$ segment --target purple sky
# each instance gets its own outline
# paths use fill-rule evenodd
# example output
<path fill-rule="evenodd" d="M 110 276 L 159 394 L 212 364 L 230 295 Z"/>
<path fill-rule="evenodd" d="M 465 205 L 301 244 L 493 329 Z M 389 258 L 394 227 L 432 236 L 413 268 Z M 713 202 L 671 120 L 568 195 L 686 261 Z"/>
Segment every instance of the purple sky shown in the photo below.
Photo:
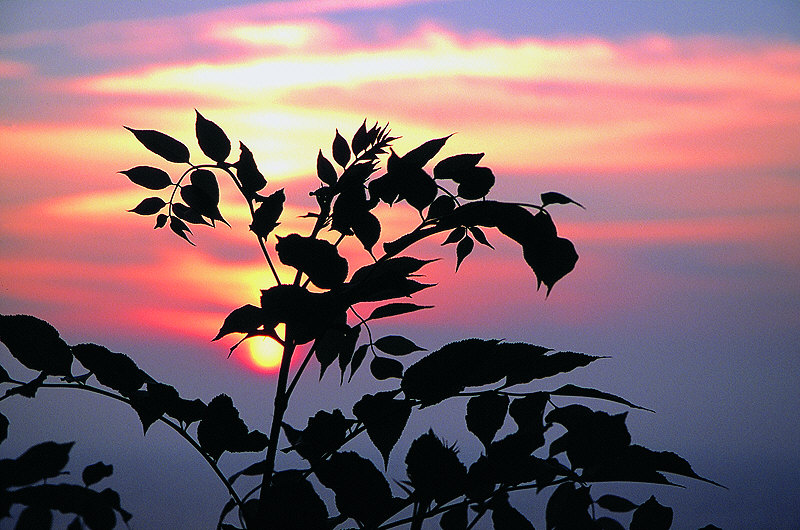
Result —
<path fill-rule="evenodd" d="M 223 212 L 234 227 L 196 232 L 197 249 L 152 228 L 152 221 L 125 212 L 145 196 L 116 171 L 157 162 L 121 127 L 155 128 L 191 143 L 195 108 L 252 149 L 273 190 L 285 186 L 289 203 L 307 200 L 318 148 L 328 151 L 335 127 L 350 135 L 365 118 L 393 124 L 399 153 L 455 131 L 442 155 L 480 151 L 499 179 L 495 198 L 536 200 L 540 192 L 559 190 L 588 207 L 552 209 L 562 234 L 574 242 L 582 259 L 546 300 L 515 249 L 490 233 L 496 252 L 477 250 L 453 277 L 454 257 L 450 247 L 428 273 L 440 286 L 414 301 L 438 306 L 427 315 L 399 321 L 400 330 L 429 349 L 466 336 L 506 338 L 613 357 L 581 371 L 573 382 L 612 391 L 658 412 L 629 415 L 634 441 L 684 455 L 698 472 L 730 487 L 726 491 L 700 483 L 656 493 L 676 509 L 675 529 L 715 524 L 724 528 L 795 528 L 800 525 L 799 490 L 800 256 L 800 9 L 795 2 L 572 2 L 561 8 L 546 2 L 362 2 L 348 1 L 251 3 L 206 1 L 170 3 L 0 2 L 0 313 L 31 313 L 51 321 L 71 343 L 94 341 L 131 355 L 148 371 L 192 397 L 230 393 L 252 428 L 264 428 L 272 376 L 254 371 L 246 350 L 226 360 L 227 344 L 209 343 L 228 311 L 256 299 L 270 279 L 247 232 L 246 210 L 223 188 Z M 1 409 L 13 422 L 0 456 L 15 456 L 34 439 L 76 440 L 75 470 L 98 454 L 116 468 L 115 482 L 136 528 L 183 526 L 217 513 L 223 493 L 203 466 L 171 433 L 153 428 L 144 439 L 134 414 L 100 405 L 95 399 L 54 393 L 41 401 L 4 400 Z M 333 376 L 318 385 L 312 373 L 292 418 L 331 406 L 325 392 L 339 390 Z M 363 373 L 345 390 L 341 409 L 375 387 Z M 305 225 L 286 215 L 284 234 Z M 419 249 L 419 257 L 443 250 L 433 246 Z M 203 486 L 188 492 L 184 479 Z M 12 362 L 3 348 L 0 363 Z M 426 431 L 433 417 L 416 426 Z"/>

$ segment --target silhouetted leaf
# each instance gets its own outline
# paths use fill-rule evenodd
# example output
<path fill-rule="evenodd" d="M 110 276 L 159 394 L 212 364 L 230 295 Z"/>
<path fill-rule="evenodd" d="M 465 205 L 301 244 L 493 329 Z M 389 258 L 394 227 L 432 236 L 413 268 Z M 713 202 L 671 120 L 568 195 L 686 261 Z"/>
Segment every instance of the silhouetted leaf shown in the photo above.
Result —
<path fill-rule="evenodd" d="M 509 402 L 508 396 L 492 392 L 486 392 L 470 398 L 467 404 L 466 411 L 466 425 L 469 431 L 473 433 L 481 442 L 486 448 L 490 444 L 497 432 L 503 425 L 507 413 Z"/>
<path fill-rule="evenodd" d="M 339 326 L 331 327 L 325 330 L 321 337 L 317 339 L 314 345 L 315 356 L 320 363 L 320 381 L 322 378 L 327 368 L 338 358 L 346 357 L 348 363 L 351 357 L 360 332 L 360 327 L 352 328 L 344 323 Z M 340 361 L 340 366 L 342 374 L 346 365 L 345 361 Z"/>
<path fill-rule="evenodd" d="M 332 163 L 323 155 L 321 149 L 318 154 L 316 167 L 317 169 L 317 176 L 322 182 L 331 186 L 335 185 L 338 177 L 335 169 Z"/>
<path fill-rule="evenodd" d="M 107 477 L 111 476 L 113 473 L 113 465 L 108 465 L 100 461 L 85 467 L 82 473 L 82 481 L 87 486 L 94 484 Z"/>
<path fill-rule="evenodd" d="M 600 399 L 625 405 L 633 408 L 653 412 L 655 411 L 634 404 L 616 395 L 590 388 L 581 387 L 571 384 L 567 384 L 556 390 L 550 392 L 550 394 L 555 395 L 593 398 Z"/>
<path fill-rule="evenodd" d="M 346 323 L 346 306 L 340 298 L 332 293 L 312 293 L 302 287 L 294 285 L 279 285 L 266 290 L 262 290 L 261 301 L 261 306 L 264 311 L 265 322 L 285 323 L 287 332 L 297 344 L 304 344 L 322 336 L 327 329 L 339 327 Z"/>
<path fill-rule="evenodd" d="M 606 358 L 601 356 L 593 356 L 581 353 L 571 352 L 555 352 L 548 355 L 531 356 L 529 363 L 522 363 L 518 357 L 514 363 L 518 370 L 510 370 L 507 379 L 507 384 L 524 384 L 536 379 L 551 377 L 560 373 L 565 373 L 587 365 L 599 359 Z M 546 352 L 545 348 L 529 345 L 532 351 L 540 348 Z M 511 345 L 502 344 L 499 348 L 511 348 Z"/>
<path fill-rule="evenodd" d="M 23 486 L 60 475 L 69 460 L 69 453 L 75 442 L 59 443 L 49 441 L 32 446 L 16 459 L 0 459 L 0 487 L 5 488 L 13 486 Z"/>
<path fill-rule="evenodd" d="M 224 131 L 215 123 L 205 118 L 196 109 L 196 136 L 200 147 L 204 154 L 216 162 L 223 163 L 230 154 L 231 148 L 231 143 Z"/>
<path fill-rule="evenodd" d="M 429 162 L 441 149 L 452 135 L 452 134 L 445 137 L 431 140 L 430 140 L 411 150 L 402 157 L 403 161 L 411 167 L 421 168 Z"/>
<path fill-rule="evenodd" d="M 673 510 L 658 503 L 654 496 L 652 496 L 634 511 L 630 526 L 630 530 L 668 530 L 671 526 L 673 518 Z"/>
<path fill-rule="evenodd" d="M 381 226 L 377 217 L 370 212 L 365 210 L 359 210 L 357 214 L 352 216 L 350 226 L 353 232 L 364 248 L 366 250 L 371 253 L 374 246 L 379 241 L 381 230 Z"/>
<path fill-rule="evenodd" d="M 453 230 L 450 233 L 444 241 L 443 240 L 442 246 L 459 242 L 466 236 L 466 228 L 462 227 L 458 227 Z"/>
<path fill-rule="evenodd" d="M 180 202 L 176 202 L 172 204 L 172 214 L 189 223 L 196 224 L 202 224 L 211 226 L 211 223 L 204 218 L 197 210 L 191 208 Z"/>
<path fill-rule="evenodd" d="M 464 171 L 461 173 L 452 177 L 454 181 L 458 183 L 457 193 L 461 197 L 468 200 L 475 200 L 485 197 L 491 189 L 495 182 L 495 177 L 491 170 L 485 167 L 475 167 Z"/>
<path fill-rule="evenodd" d="M 351 517 L 362 524 L 372 526 L 383 521 L 393 510 L 394 502 L 388 482 L 372 462 L 353 452 L 334 453 L 329 460 L 320 463 L 315 469 L 315 474 L 324 486 L 334 491 L 336 506 L 343 515 Z"/>
<path fill-rule="evenodd" d="M 20 513 L 15 526 L 15 530 L 50 530 L 52 526 L 53 518 L 52 510 L 34 505 L 32 506 L 26 506 Z"/>
<path fill-rule="evenodd" d="M 45 321 L 29 315 L 0 315 L 0 341 L 5 344 L 11 354 L 22 364 L 28 368 L 51 375 L 70 375 L 72 359 L 70 348 L 52 325 Z"/>
<path fill-rule="evenodd" d="M 164 200 L 158 197 L 150 197 L 143 200 L 134 208 L 127 211 L 143 215 L 152 215 L 157 213 L 167 204 Z"/>
<path fill-rule="evenodd" d="M 463 261 L 472 251 L 474 247 L 474 241 L 470 237 L 466 236 L 457 244 L 456 250 L 457 259 L 456 268 L 456 272 Z"/>
<path fill-rule="evenodd" d="M 439 195 L 430 205 L 425 219 L 437 219 L 450 213 L 455 209 L 456 205 L 455 200 L 448 195 Z"/>
<path fill-rule="evenodd" d="M 220 198 L 218 182 L 213 172 L 203 169 L 193 171 L 190 175 L 191 186 L 184 186 L 181 191 L 181 196 L 187 188 L 194 190 L 198 204 L 194 204 L 187 202 L 190 206 L 209 218 L 226 222 L 221 215 L 218 207 Z"/>
<path fill-rule="evenodd" d="M 494 248 L 489 242 L 485 235 L 481 229 L 477 227 L 469 227 L 469 231 L 477 241 L 481 244 L 493 249 Z"/>
<path fill-rule="evenodd" d="M 5 396 L 18 395 L 29 398 L 34 398 L 38 390 L 47 378 L 46 372 L 42 372 L 32 380 L 19 386 L 17 386 L 7 390 Z"/>
<path fill-rule="evenodd" d="M 463 463 L 458 459 L 457 452 L 454 448 L 445 446 L 442 441 L 430 431 L 416 439 L 411 445 L 405 459 L 408 477 L 414 489 L 414 494 L 421 500 L 435 500 L 438 504 L 442 504 L 463 494 L 465 489 L 467 470 Z"/>
<path fill-rule="evenodd" d="M 424 348 L 419 347 L 412 341 L 402 336 L 394 335 L 390 335 L 377 339 L 374 343 L 375 347 L 387 354 L 398 356 L 406 355 L 418 351 L 424 351 Z"/>
<path fill-rule="evenodd" d="M 549 394 L 545 392 L 535 392 L 522 397 L 515 398 L 511 403 L 509 409 L 509 414 L 518 426 L 519 432 L 536 438 L 535 442 L 537 448 L 544 444 L 544 430 L 543 419 L 545 407 L 549 401 Z"/>
<path fill-rule="evenodd" d="M 371 313 L 367 320 L 372 320 L 399 315 L 433 307 L 434 306 L 423 306 L 411 303 L 391 303 L 375 308 Z"/>
<path fill-rule="evenodd" d="M 370 363 L 370 370 L 372 374 L 376 379 L 381 380 L 392 378 L 400 378 L 403 374 L 403 366 L 401 362 L 397 360 L 388 358 L 375 356 Z"/>
<path fill-rule="evenodd" d="M 166 411 L 163 403 L 149 392 L 145 390 L 139 390 L 132 393 L 129 397 L 131 406 L 137 414 L 142 424 L 144 434 L 146 434 L 150 426 L 156 421 L 163 416 Z"/>
<path fill-rule="evenodd" d="M 346 280 L 348 272 L 348 265 L 346 259 L 340 256 L 336 247 L 328 241 L 309 237 L 304 237 L 297 234 L 291 234 L 283 238 L 279 237 L 276 247 L 280 261 L 286 265 L 290 266 L 307 275 L 316 286 L 326 290 L 342 284 Z"/>
<path fill-rule="evenodd" d="M 595 530 L 625 530 L 625 527 L 617 521 L 608 517 L 600 517 L 595 520 Z"/>
<path fill-rule="evenodd" d="M 490 504 L 492 511 L 492 522 L 495 530 L 534 530 L 533 525 L 518 511 L 509 504 L 507 494 L 494 496 Z"/>
<path fill-rule="evenodd" d="M 550 204 L 569 204 L 571 203 L 585 209 L 583 205 L 567 197 L 560 193 L 556 192 L 547 192 L 541 194 L 542 206 L 546 206 Z"/>
<path fill-rule="evenodd" d="M 6 370 L 1 366 L 0 367 L 0 383 L 9 382 L 13 381 L 12 380 L 10 376 Z"/>
<path fill-rule="evenodd" d="M 628 512 L 633 510 L 638 506 L 629 500 L 619 496 L 611 494 L 606 494 L 598 498 L 596 502 L 598 506 L 613 512 Z"/>
<path fill-rule="evenodd" d="M 547 530 L 571 530 L 581 528 L 592 528 L 592 520 L 588 512 L 591 501 L 587 488 L 581 487 L 576 489 L 575 485 L 569 481 L 557 487 L 548 501 L 545 512 Z"/>
<path fill-rule="evenodd" d="M 88 343 L 73 346 L 72 351 L 75 357 L 86 369 L 93 373 L 101 384 L 118 391 L 124 395 L 128 395 L 141 388 L 148 378 L 146 374 L 137 366 L 135 362 L 126 355 L 121 353 L 112 352 L 103 346 Z"/>
<path fill-rule="evenodd" d="M 113 490 L 107 489 L 100 492 L 81 486 L 69 484 L 44 484 L 17 489 L 9 493 L 9 497 L 12 502 L 28 506 L 34 506 L 66 513 L 73 513 L 79 515 L 90 530 L 112 530 L 116 524 L 115 510 L 120 513 L 124 521 L 130 520 L 130 515 L 119 507 L 119 497 Z"/>
<path fill-rule="evenodd" d="M 384 260 L 362 267 L 354 272 L 342 293 L 349 304 L 360 302 L 379 301 L 408 296 L 430 286 L 410 279 L 409 277 L 427 263 L 431 263 L 434 260 L 422 260 L 404 256 Z"/>
<path fill-rule="evenodd" d="M 261 204 L 255 211 L 252 224 L 250 226 L 250 230 L 263 239 L 266 239 L 273 229 L 279 224 L 278 221 L 282 213 L 285 200 L 285 194 L 283 189 L 280 189 L 261 200 Z"/>
<path fill-rule="evenodd" d="M 369 143 L 369 136 L 366 129 L 366 119 L 355 133 L 352 139 L 351 144 L 353 153 L 356 154 L 360 153 L 368 147 Z"/>
<path fill-rule="evenodd" d="M 363 423 L 370 439 L 383 456 L 385 467 L 387 466 L 390 453 L 402 434 L 412 410 L 412 406 L 409 401 L 395 398 L 396 392 L 382 392 L 372 395 L 366 393 L 353 407 L 353 414 Z"/>
<path fill-rule="evenodd" d="M 462 503 L 455 506 L 444 513 L 440 520 L 440 528 L 443 530 L 462 530 L 468 527 L 468 507 L 466 503 Z"/>
<path fill-rule="evenodd" d="M 308 480 L 303 476 L 302 472 L 295 470 L 277 472 L 273 477 L 269 489 L 261 494 L 265 501 L 260 505 L 259 522 L 265 528 L 272 528 L 284 530 L 302 530 L 327 528 L 328 513 L 325 505 Z"/>
<path fill-rule="evenodd" d="M 188 424 L 201 420 L 205 416 L 206 406 L 200 399 L 190 400 L 184 399 L 180 397 L 176 389 L 170 385 L 149 381 L 147 384 L 148 395 L 157 403 L 160 410 L 172 417 L 183 423 Z"/>
<path fill-rule="evenodd" d="M 202 448 L 216 461 L 224 451 L 237 452 L 254 452 L 263 450 L 268 442 L 267 437 L 258 431 L 250 431 L 240 418 L 238 412 L 229 396 L 222 394 L 216 397 L 209 403 L 203 418 L 198 426 L 197 433 L 198 440 Z"/>
<path fill-rule="evenodd" d="M 240 158 L 234 165 L 237 171 L 236 174 L 246 197 L 251 200 L 254 197 L 256 192 L 266 187 L 267 181 L 258 169 L 252 153 L 244 144 L 240 142 Z"/>
<path fill-rule="evenodd" d="M 348 381 L 352 380 L 353 375 L 354 375 L 361 365 L 366 356 L 369 346 L 368 344 L 363 344 L 354 351 L 350 364 L 350 376 Z"/>
<path fill-rule="evenodd" d="M 179 218 L 173 216 L 169 218 L 169 227 L 174 233 L 182 238 L 194 246 L 194 243 L 190 240 L 185 232 L 192 233 L 188 226 Z"/>
<path fill-rule="evenodd" d="M 243 306 L 232 311 L 225 319 L 218 333 L 211 341 L 215 341 L 228 334 L 233 333 L 244 333 L 249 335 L 258 333 L 259 328 L 267 324 L 264 319 L 262 308 L 249 304 Z"/>
<path fill-rule="evenodd" d="M 345 167 L 350 160 L 351 154 L 350 148 L 345 138 L 341 135 L 337 128 L 335 137 L 332 146 L 332 152 L 334 160 L 342 167 Z"/>
<path fill-rule="evenodd" d="M 478 153 L 474 154 L 461 154 L 448 157 L 438 162 L 434 168 L 433 173 L 435 179 L 452 179 L 457 178 L 460 174 L 473 168 L 478 164 L 483 157 L 485 153 Z"/>
<path fill-rule="evenodd" d="M 326 411 L 318 411 L 313 417 L 309 418 L 306 428 L 293 434 L 292 447 L 297 453 L 307 460 L 314 462 L 326 454 L 334 452 L 340 448 L 345 441 L 347 433 L 352 421 L 345 418 L 341 410 L 337 409 L 330 413 Z M 284 429 L 288 436 L 291 429 L 289 424 L 284 424 Z"/>
<path fill-rule="evenodd" d="M 154 229 L 162 228 L 166 225 L 168 218 L 169 217 L 165 214 L 159 214 L 156 219 L 156 223 L 155 224 Z"/>
<path fill-rule="evenodd" d="M 178 163 L 188 163 L 190 156 L 188 148 L 181 142 L 163 133 L 153 130 L 138 130 L 127 127 L 124 128 L 128 130 L 149 150 L 154 153 L 171 162 Z"/>
<path fill-rule="evenodd" d="M 558 452 L 565 451 L 573 468 L 582 468 L 589 474 L 596 466 L 605 467 L 607 463 L 613 462 L 617 465 L 621 457 L 627 453 L 631 441 L 631 437 L 625 424 L 627 413 L 612 415 L 602 411 L 593 411 L 581 405 L 573 404 L 550 411 L 546 417 L 546 421 L 563 425 L 568 431 L 559 438 L 550 444 L 550 456 L 555 456 Z"/>

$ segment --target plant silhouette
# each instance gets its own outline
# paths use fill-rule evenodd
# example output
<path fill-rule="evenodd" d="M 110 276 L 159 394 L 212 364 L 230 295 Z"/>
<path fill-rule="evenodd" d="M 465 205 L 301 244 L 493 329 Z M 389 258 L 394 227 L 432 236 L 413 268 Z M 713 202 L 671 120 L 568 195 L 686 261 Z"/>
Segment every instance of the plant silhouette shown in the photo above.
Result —
<path fill-rule="evenodd" d="M 576 264 L 578 257 L 572 242 L 559 236 L 548 207 L 580 204 L 557 192 L 542 193 L 539 204 L 501 202 L 487 198 L 496 180 L 490 168 L 479 166 L 483 153 L 456 154 L 433 163 L 450 137 L 430 140 L 401 156 L 390 147 L 396 139 L 387 126 L 361 124 L 349 142 L 337 129 L 328 158 L 320 149 L 316 162 L 315 211 L 307 213 L 308 233 L 274 236 L 287 199 L 283 190 L 269 191 L 251 151 L 242 143 L 237 161 L 231 163 L 232 145 L 223 129 L 196 112 L 196 140 L 210 162 L 194 163 L 185 144 L 158 131 L 127 128 L 145 148 L 184 169 L 176 180 L 164 169 L 141 165 L 122 172 L 136 185 L 165 194 L 145 198 L 130 211 L 155 218 L 155 228 L 165 228 L 192 244 L 192 226 L 227 223 L 220 210 L 218 177 L 227 177 L 237 188 L 250 211 L 252 231 L 275 282 L 261 291 L 260 306 L 246 304 L 229 312 L 214 340 L 233 334 L 244 340 L 262 335 L 281 344 L 283 351 L 269 423 L 264 432 L 247 427 L 230 397 L 222 393 L 209 402 L 182 397 L 176 389 L 144 373 L 130 357 L 95 344 L 68 345 L 51 324 L 30 315 L 0 315 L 0 338 L 15 359 L 36 374 L 30 381 L 16 381 L 0 366 L 0 382 L 8 387 L 1 399 L 36 396 L 42 386 L 81 390 L 128 404 L 139 415 L 145 434 L 154 421 L 168 425 L 194 449 L 227 488 L 228 497 L 220 500 L 219 529 L 423 528 L 468 529 L 490 522 L 497 530 L 534 528 L 519 509 L 534 492 L 549 494 L 544 515 L 547 529 L 667 529 L 674 513 L 653 497 L 637 502 L 613 494 L 592 495 L 591 484 L 618 481 L 671 485 L 670 474 L 715 483 L 698 475 L 682 457 L 633 444 L 626 426 L 626 413 L 614 415 L 579 404 L 555 404 L 553 397 L 603 400 L 633 409 L 644 409 L 615 394 L 569 384 L 550 390 L 547 379 L 588 365 L 602 357 L 527 344 L 475 338 L 454 341 L 430 353 L 403 335 L 374 336 L 372 322 L 431 308 L 409 301 L 413 294 L 433 286 L 418 279 L 428 262 L 407 253 L 414 244 L 442 233 L 444 246 L 454 246 L 456 271 L 478 244 L 492 248 L 484 229 L 493 229 L 521 246 L 523 259 L 547 294 Z M 65 470 L 73 443 L 43 442 L 15 458 L 0 459 L 0 517 L 9 517 L 11 506 L 22 505 L 16 528 L 50 527 L 54 510 L 76 515 L 69 528 L 107 529 L 131 518 L 114 490 L 93 488 L 114 469 L 101 461 L 83 469 L 82 484 L 52 483 Z M 369 358 L 369 370 L 381 390 L 361 397 L 349 411 L 319 410 L 301 427 L 284 420 L 296 385 L 314 359 L 320 365 L 320 379 L 335 364 L 341 384 L 346 384 Z M 397 444 L 413 413 L 448 402 L 463 407 L 465 428 L 483 448 L 476 461 L 464 462 L 455 446 L 444 442 L 435 424 L 404 449 Z M 407 233 L 382 244 L 378 205 L 405 203 L 419 223 Z M 353 270 L 338 248 L 350 236 L 362 245 L 369 264 Z M 226 453 L 253 453 L 252 464 L 227 477 L 218 465 Z M 383 459 L 377 463 L 347 447 L 351 439 L 367 436 Z M 390 457 L 404 461 L 406 476 L 394 476 L 387 470 Z M 283 464 L 278 453 L 296 453 L 304 464 L 292 467 Z M 292 279 L 280 277 L 274 259 L 294 270 Z M 0 442 L 6 438 L 10 422 L 0 413 Z M 290 364 L 300 345 L 309 345 L 302 362 Z M 331 490 L 334 502 L 324 503 L 320 490 Z M 244 489 L 241 477 L 256 478 L 256 485 Z M 285 324 L 283 338 L 275 329 Z"/>

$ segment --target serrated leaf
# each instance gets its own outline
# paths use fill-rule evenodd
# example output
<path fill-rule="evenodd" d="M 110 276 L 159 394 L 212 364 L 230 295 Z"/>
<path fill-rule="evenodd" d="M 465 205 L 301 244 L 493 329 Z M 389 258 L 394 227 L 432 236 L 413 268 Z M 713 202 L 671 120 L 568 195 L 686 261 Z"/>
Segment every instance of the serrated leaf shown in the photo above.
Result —
<path fill-rule="evenodd" d="M 275 248 L 282 263 L 295 268 L 306 275 L 316 286 L 322 289 L 329 289 L 341 285 L 346 280 L 348 272 L 348 264 L 346 259 L 339 255 L 337 248 L 328 241 L 309 237 L 304 237 L 297 234 L 291 234 L 283 238 L 279 237 Z"/>
<path fill-rule="evenodd" d="M 23 486 L 35 483 L 49 478 L 53 478 L 60 475 L 69 461 L 69 454 L 75 442 L 61 443 L 49 441 L 32 446 L 16 459 L 8 459 L 0 460 L 4 472 L 0 476 L 0 486 L 4 489 L 13 486 Z"/>
<path fill-rule="evenodd" d="M 317 175 L 320 180 L 321 181 L 330 186 L 335 185 L 338 177 L 335 169 L 333 165 L 322 153 L 321 148 L 318 154 L 316 168 L 317 166 Z"/>
<path fill-rule="evenodd" d="M 418 346 L 412 341 L 403 336 L 393 335 L 378 338 L 374 343 L 374 346 L 385 353 L 396 356 L 403 356 L 418 351 L 424 351 L 425 349 Z"/>
<path fill-rule="evenodd" d="M 457 263 L 456 264 L 456 272 L 459 268 L 464 259 L 471 253 L 474 248 L 474 242 L 469 236 L 465 236 L 458 244 L 456 248 Z"/>
<path fill-rule="evenodd" d="M 259 523 L 263 524 L 263 528 L 271 528 L 285 530 L 300 530 L 329 528 L 327 508 L 308 480 L 297 470 L 288 470 L 278 472 L 273 475 L 268 491 L 263 493 L 264 503 L 259 505 Z"/>
<path fill-rule="evenodd" d="M 574 204 L 584 209 L 586 208 L 579 203 L 560 193 L 556 192 L 547 192 L 541 194 L 542 207 L 552 204 Z"/>
<path fill-rule="evenodd" d="M 344 168 L 350 160 L 351 154 L 350 148 L 346 139 L 341 135 L 337 129 L 332 145 L 332 151 L 333 157 L 337 164 Z"/>
<path fill-rule="evenodd" d="M 137 139 L 141 143 L 150 151 L 173 163 L 188 163 L 190 158 L 189 150 L 184 144 L 168 135 L 154 130 L 137 130 L 126 126 L 124 128 L 132 132 Z"/>
<path fill-rule="evenodd" d="M 153 190 L 159 190 L 164 189 L 172 184 L 169 174 L 158 168 L 147 166 L 136 166 L 136 167 L 120 172 L 130 179 L 133 183 L 145 188 Z"/>
<path fill-rule="evenodd" d="M 396 392 L 381 392 L 373 395 L 365 394 L 353 407 L 353 414 L 364 424 L 369 438 L 382 455 L 386 468 L 388 465 L 388 460 L 392 449 L 400 438 L 410 416 L 412 408 L 410 401 L 395 398 Z"/>
<path fill-rule="evenodd" d="M 52 325 L 45 321 L 29 315 L 0 315 L 0 342 L 4 343 L 13 357 L 26 367 L 50 375 L 71 375 L 72 355 L 69 347 Z"/>
<path fill-rule="evenodd" d="M 412 442 L 405 459 L 407 474 L 414 489 L 414 496 L 421 500 L 434 500 L 439 504 L 443 504 L 465 493 L 467 469 L 457 456 L 457 452 L 454 447 L 448 447 L 430 430 Z"/>
<path fill-rule="evenodd" d="M 481 442 L 487 448 L 503 424 L 507 414 L 509 404 L 509 400 L 508 396 L 492 392 L 486 392 L 470 398 L 467 403 L 465 420 L 468 430 L 474 434 Z"/>
<path fill-rule="evenodd" d="M 250 431 L 242 420 L 230 397 L 221 393 L 208 404 L 203 418 L 197 428 L 197 438 L 204 451 L 216 461 L 224 451 L 237 452 L 255 452 L 263 450 L 268 442 L 267 437 L 258 431 Z"/>
<path fill-rule="evenodd" d="M 93 373 L 100 383 L 119 392 L 124 395 L 129 395 L 143 386 L 148 379 L 147 375 L 141 370 L 131 358 L 124 354 L 113 352 L 102 346 L 95 344 L 88 343 L 72 346 L 72 352 L 76 359 L 88 370 Z"/>
<path fill-rule="evenodd" d="M 150 197 L 143 200 L 134 208 L 127 211 L 142 215 L 152 215 L 157 213 L 167 204 L 164 200 L 158 197 Z"/>
<path fill-rule="evenodd" d="M 370 370 L 372 374 L 376 379 L 381 380 L 392 378 L 398 378 L 402 377 L 403 371 L 403 367 L 402 363 L 395 359 L 375 356 L 370 363 Z"/>
<path fill-rule="evenodd" d="M 630 530 L 669 530 L 672 524 L 673 516 L 673 509 L 662 505 L 652 496 L 635 510 L 630 525 Z"/>
<path fill-rule="evenodd" d="M 267 185 L 267 181 L 258 169 L 252 153 L 244 144 L 240 142 L 240 158 L 234 165 L 237 171 L 236 175 L 240 183 L 245 194 L 249 199 L 253 198 L 256 192 L 262 189 Z"/>
<path fill-rule="evenodd" d="M 395 316 L 433 307 L 434 306 L 423 306 L 412 303 L 390 303 L 374 309 L 366 320 L 372 320 Z"/>
<path fill-rule="evenodd" d="M 89 486 L 98 482 L 104 478 L 111 476 L 113 473 L 113 466 L 106 464 L 100 461 L 85 467 L 82 473 L 82 480 L 85 485 Z"/>
<path fill-rule="evenodd" d="M 205 118 L 196 109 L 196 136 L 200 147 L 204 154 L 216 162 L 221 163 L 225 161 L 230 154 L 231 150 L 231 143 L 224 131 L 215 123 Z"/>

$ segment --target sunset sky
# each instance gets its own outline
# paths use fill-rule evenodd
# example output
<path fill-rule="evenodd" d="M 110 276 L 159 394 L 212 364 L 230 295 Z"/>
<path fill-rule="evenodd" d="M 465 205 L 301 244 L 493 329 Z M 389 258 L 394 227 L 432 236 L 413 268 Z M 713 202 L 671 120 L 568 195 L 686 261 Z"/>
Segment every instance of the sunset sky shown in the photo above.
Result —
<path fill-rule="evenodd" d="M 655 493 L 676 509 L 675 528 L 796 528 L 800 523 L 800 390 L 800 5 L 795 1 L 672 1 L 600 0 L 591 2 L 379 0 L 134 2 L 0 1 L 0 314 L 31 313 L 52 322 L 70 343 L 93 341 L 129 354 L 158 379 L 173 383 L 187 398 L 229 393 L 252 428 L 265 429 L 272 374 L 256 367 L 248 349 L 226 358 L 231 341 L 209 342 L 230 310 L 258 300 L 259 291 L 272 283 L 233 186 L 222 183 L 222 211 L 233 228 L 195 229 L 194 248 L 165 230 L 152 231 L 153 219 L 126 212 L 149 194 L 117 172 L 145 164 L 180 172 L 144 149 L 124 127 L 161 130 L 185 142 L 198 160 L 203 156 L 194 140 L 195 108 L 250 148 L 272 191 L 285 187 L 288 205 L 278 234 L 309 230 L 304 219 L 319 149 L 327 154 L 336 128 L 349 138 L 363 121 L 390 123 L 401 154 L 425 140 L 453 133 L 441 156 L 480 151 L 498 179 L 493 198 L 536 203 L 541 192 L 560 191 L 587 207 L 551 207 L 561 235 L 572 240 L 582 258 L 546 299 L 516 248 L 489 234 L 497 249 L 477 248 L 454 276 L 453 247 L 422 246 L 417 257 L 445 256 L 425 271 L 438 286 L 413 300 L 437 308 L 383 324 L 385 334 L 401 331 L 429 349 L 468 336 L 517 340 L 613 357 L 583 370 L 574 382 L 615 392 L 658 412 L 629 415 L 635 442 L 684 455 L 698 472 L 730 487 L 727 491 L 699 483 Z M 35 439 L 77 440 L 75 461 L 100 453 L 117 468 L 115 482 L 137 530 L 217 517 L 224 493 L 207 470 L 167 431 L 142 434 L 135 415 L 124 410 L 100 411 L 96 399 L 50 394 L 43 401 L 3 400 L 12 431 L 0 454 L 13 457 Z M 340 388 L 332 376 L 318 383 L 313 369 L 295 418 L 332 406 L 323 394 Z M 344 389 L 345 404 L 376 388 L 363 373 Z M 404 204 L 390 210 L 389 232 L 417 214 Z M 181 483 L 190 479 L 210 486 L 187 492 Z M 352 252 L 353 263 L 366 263 L 364 253 Z M 163 491 L 177 492 L 171 509 Z M 141 492 L 135 481 L 158 483 Z M 146 515 L 160 501 L 164 513 Z M 3 348 L 2 366 L 13 364 Z"/>

